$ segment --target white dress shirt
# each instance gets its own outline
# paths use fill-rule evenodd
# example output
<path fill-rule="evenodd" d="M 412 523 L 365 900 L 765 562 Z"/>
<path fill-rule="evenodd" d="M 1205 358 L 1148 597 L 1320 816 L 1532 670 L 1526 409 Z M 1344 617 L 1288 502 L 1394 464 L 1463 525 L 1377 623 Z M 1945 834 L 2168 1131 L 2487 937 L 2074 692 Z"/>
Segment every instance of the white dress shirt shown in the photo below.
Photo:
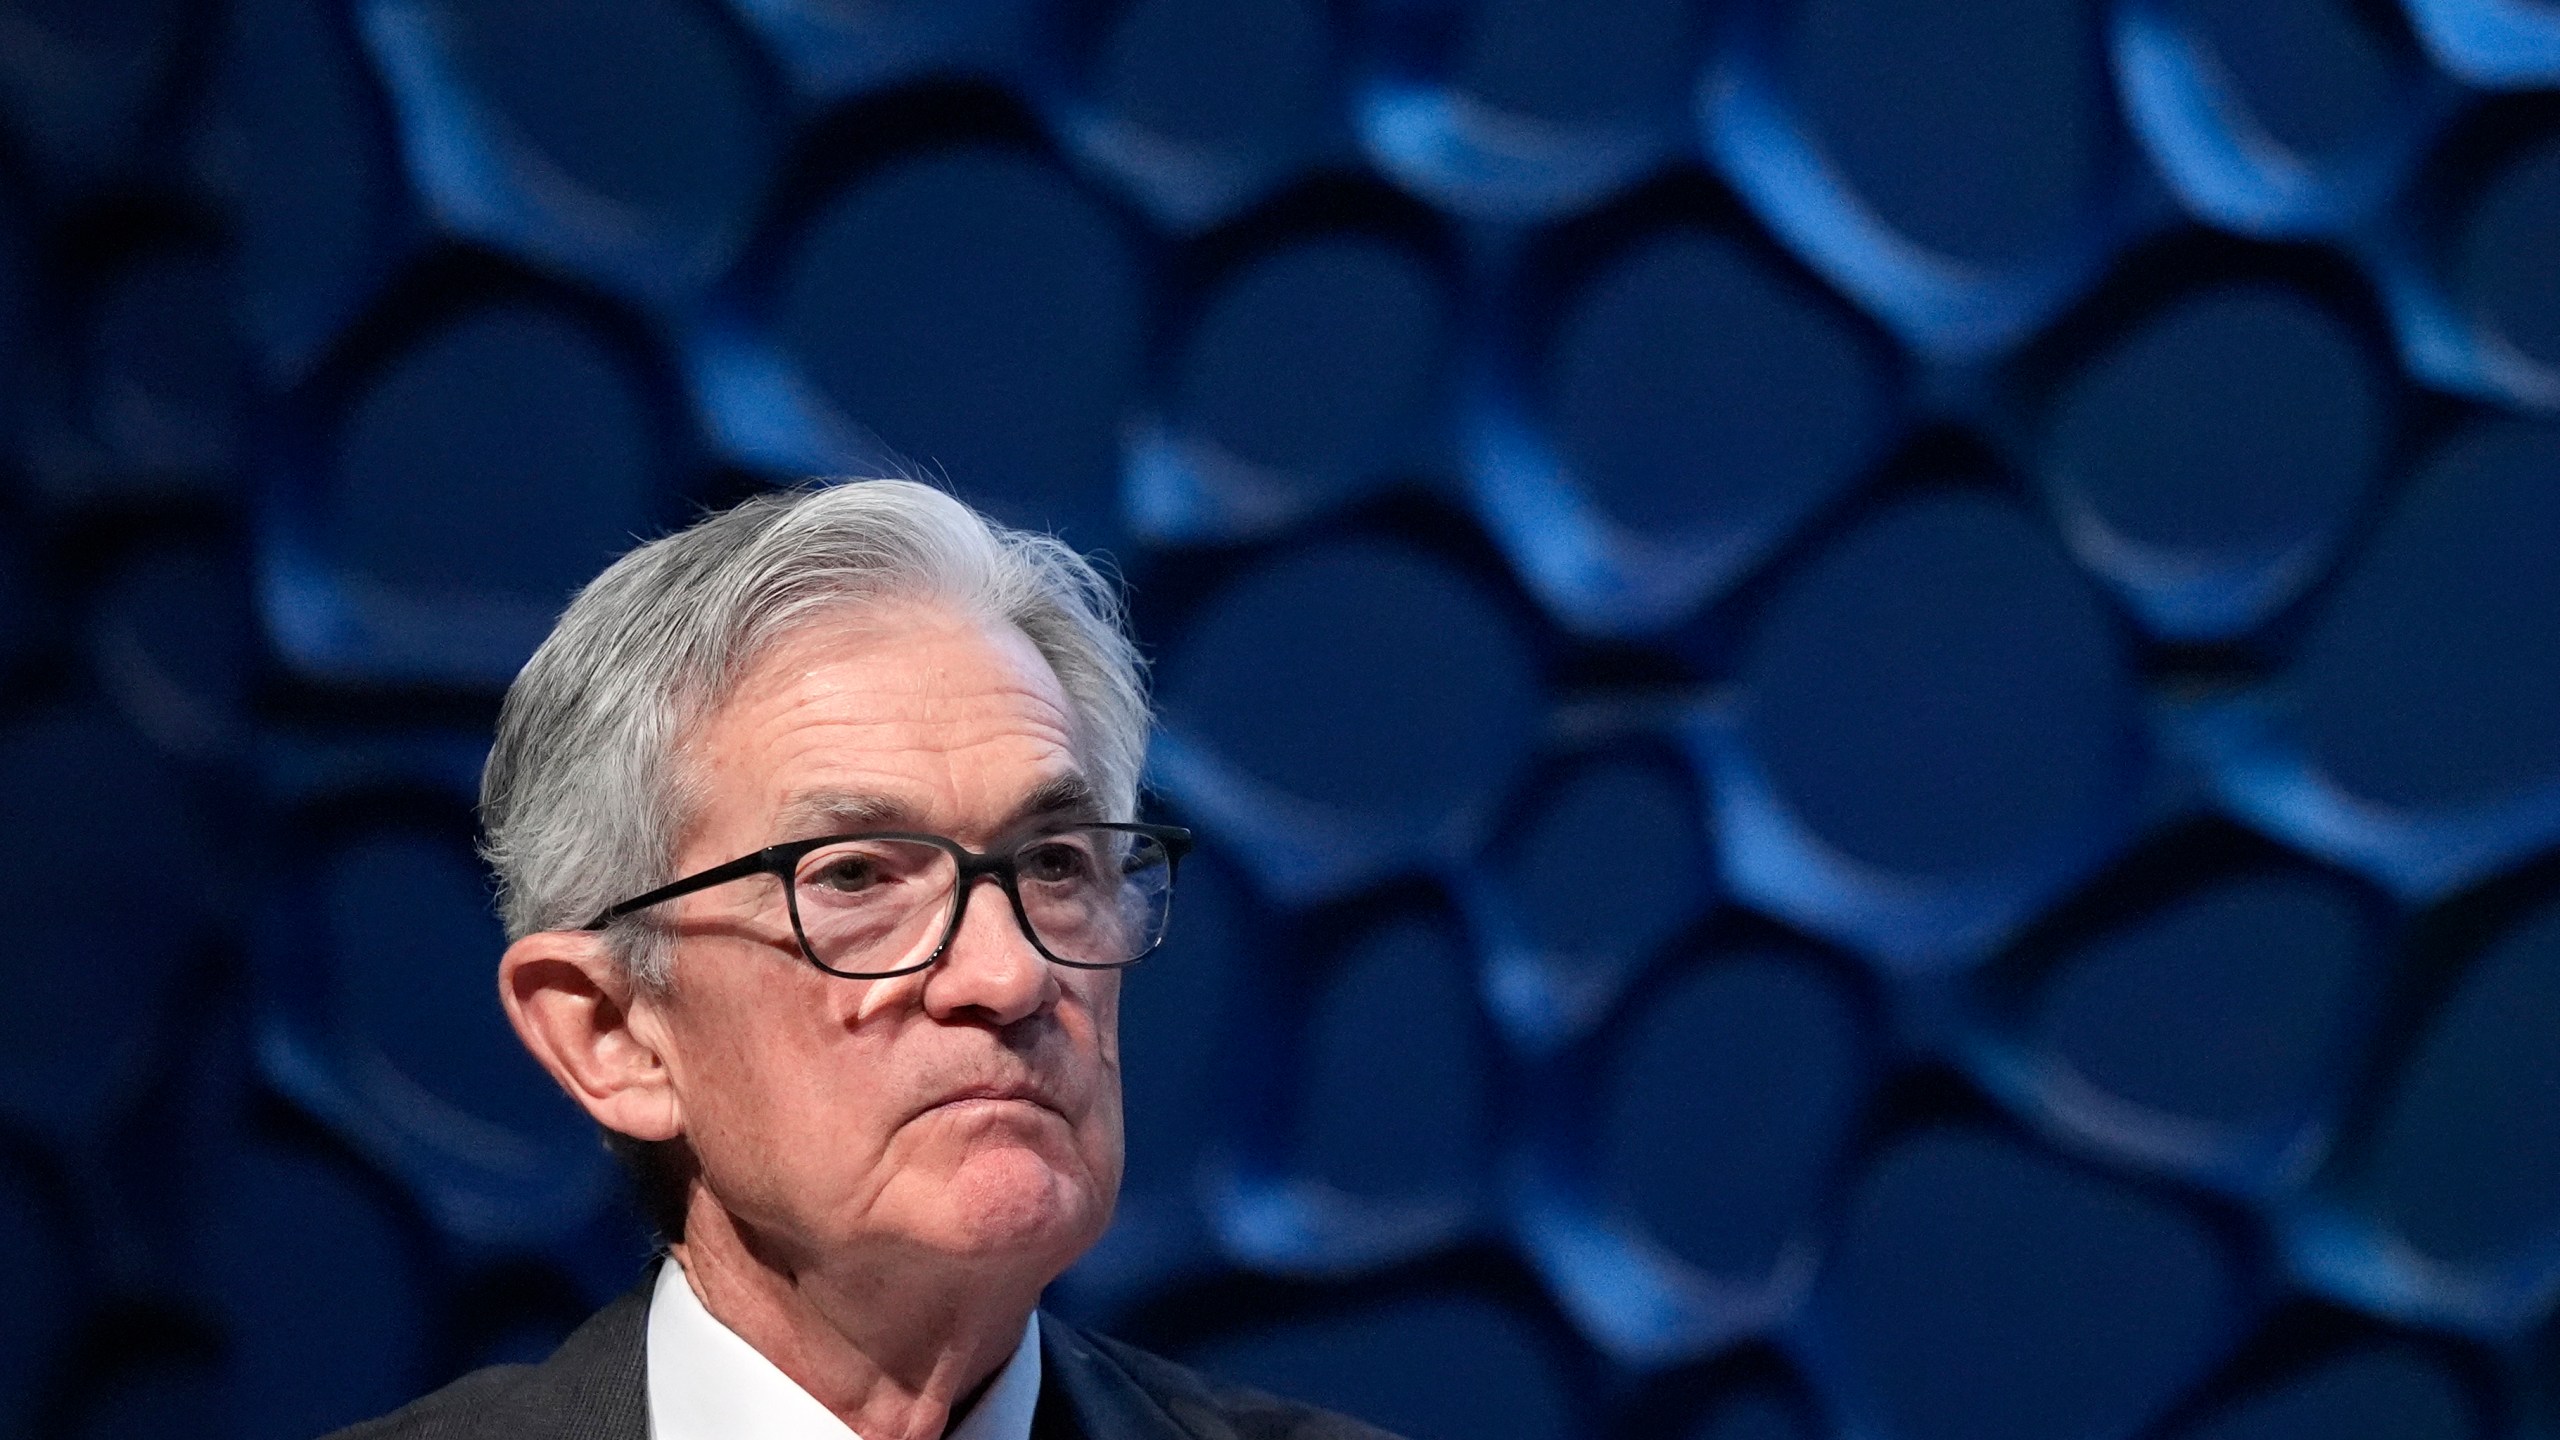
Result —
<path fill-rule="evenodd" d="M 661 1264 L 648 1313 L 645 1368 L 650 1433 L 654 1440 L 861 1440 L 857 1433 L 702 1306 L 674 1258 Z M 1042 1377 L 1038 1316 L 1034 1312 L 1015 1351 L 962 1422 L 946 1432 L 945 1440 L 1029 1440 Z"/>

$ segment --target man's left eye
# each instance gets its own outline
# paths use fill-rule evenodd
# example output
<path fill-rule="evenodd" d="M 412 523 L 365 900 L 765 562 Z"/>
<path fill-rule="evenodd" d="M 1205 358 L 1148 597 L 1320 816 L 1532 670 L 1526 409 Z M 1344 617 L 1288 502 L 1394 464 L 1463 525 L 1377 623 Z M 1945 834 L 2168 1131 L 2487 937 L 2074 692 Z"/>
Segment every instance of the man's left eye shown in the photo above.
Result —
<path fill-rule="evenodd" d="M 816 869 L 805 877 L 803 883 L 845 892 L 853 892 L 873 888 L 882 879 L 878 865 L 861 857 L 839 857 Z"/>
<path fill-rule="evenodd" d="M 1049 842 L 1027 848 L 1019 854 L 1017 861 L 1019 873 L 1032 880 L 1047 883 L 1059 883 L 1081 879 L 1091 871 L 1087 856 L 1081 847 L 1066 843 Z"/>

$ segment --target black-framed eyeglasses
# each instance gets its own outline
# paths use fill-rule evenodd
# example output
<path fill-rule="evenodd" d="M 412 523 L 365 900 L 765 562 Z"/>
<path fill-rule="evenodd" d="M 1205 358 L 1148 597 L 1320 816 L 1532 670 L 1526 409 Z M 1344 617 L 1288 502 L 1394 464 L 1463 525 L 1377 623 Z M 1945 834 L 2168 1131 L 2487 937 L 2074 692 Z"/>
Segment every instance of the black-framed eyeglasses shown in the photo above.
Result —
<path fill-rule="evenodd" d="M 714 886 L 760 874 L 780 878 L 790 919 L 804 958 L 824 972 L 847 979 L 883 979 L 923 970 L 941 959 L 958 931 L 977 880 L 992 875 L 1006 894 L 1022 932 L 1044 959 L 1077 969 L 1116 969 L 1137 962 L 1162 944 L 1176 871 L 1192 842 L 1191 831 L 1178 826 L 1099 822 L 1043 829 L 1000 850 L 977 852 L 938 834 L 885 831 L 816 837 L 773 845 L 614 904 L 583 928 L 597 931 L 634 912 Z"/>

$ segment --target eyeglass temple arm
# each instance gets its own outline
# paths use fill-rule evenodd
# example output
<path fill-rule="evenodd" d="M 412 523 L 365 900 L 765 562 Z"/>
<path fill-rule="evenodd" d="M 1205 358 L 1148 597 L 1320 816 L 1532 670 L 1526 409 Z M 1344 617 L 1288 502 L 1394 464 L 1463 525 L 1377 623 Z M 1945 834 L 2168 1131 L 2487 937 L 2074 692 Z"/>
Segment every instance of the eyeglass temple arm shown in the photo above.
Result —
<path fill-rule="evenodd" d="M 587 931 L 602 930 L 621 917 L 660 903 L 750 875 L 773 871 L 775 852 L 782 847 L 772 847 L 690 876 L 610 906 L 581 928 Z"/>
<path fill-rule="evenodd" d="M 1186 856 L 1194 847 L 1194 833 L 1188 827 L 1140 822 L 1096 822 L 1090 828 L 1121 831 L 1143 835 L 1155 840 L 1165 848 L 1169 860 L 1177 862 Z"/>

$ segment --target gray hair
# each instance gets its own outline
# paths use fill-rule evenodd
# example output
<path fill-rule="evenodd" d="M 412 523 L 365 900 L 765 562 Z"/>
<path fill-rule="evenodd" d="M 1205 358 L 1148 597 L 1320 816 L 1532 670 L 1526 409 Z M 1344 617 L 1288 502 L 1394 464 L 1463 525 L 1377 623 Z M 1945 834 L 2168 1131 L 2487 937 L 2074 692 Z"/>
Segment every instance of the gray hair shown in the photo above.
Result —
<path fill-rule="evenodd" d="M 1149 720 L 1142 668 L 1113 582 L 1055 537 L 998 526 L 941 490 L 898 478 L 808 485 L 758 496 L 624 554 L 578 594 L 508 690 L 481 785 L 480 814 L 508 938 L 584 925 L 617 900 L 667 882 L 694 797 L 680 751 L 770 645 L 823 612 L 899 600 L 933 600 L 1020 630 L 1051 666 L 1073 710 L 1078 751 L 1099 800 L 1117 816 L 1134 814 Z M 618 957 L 643 984 L 666 984 L 670 959 L 658 927 L 639 924 L 610 932 Z"/>

